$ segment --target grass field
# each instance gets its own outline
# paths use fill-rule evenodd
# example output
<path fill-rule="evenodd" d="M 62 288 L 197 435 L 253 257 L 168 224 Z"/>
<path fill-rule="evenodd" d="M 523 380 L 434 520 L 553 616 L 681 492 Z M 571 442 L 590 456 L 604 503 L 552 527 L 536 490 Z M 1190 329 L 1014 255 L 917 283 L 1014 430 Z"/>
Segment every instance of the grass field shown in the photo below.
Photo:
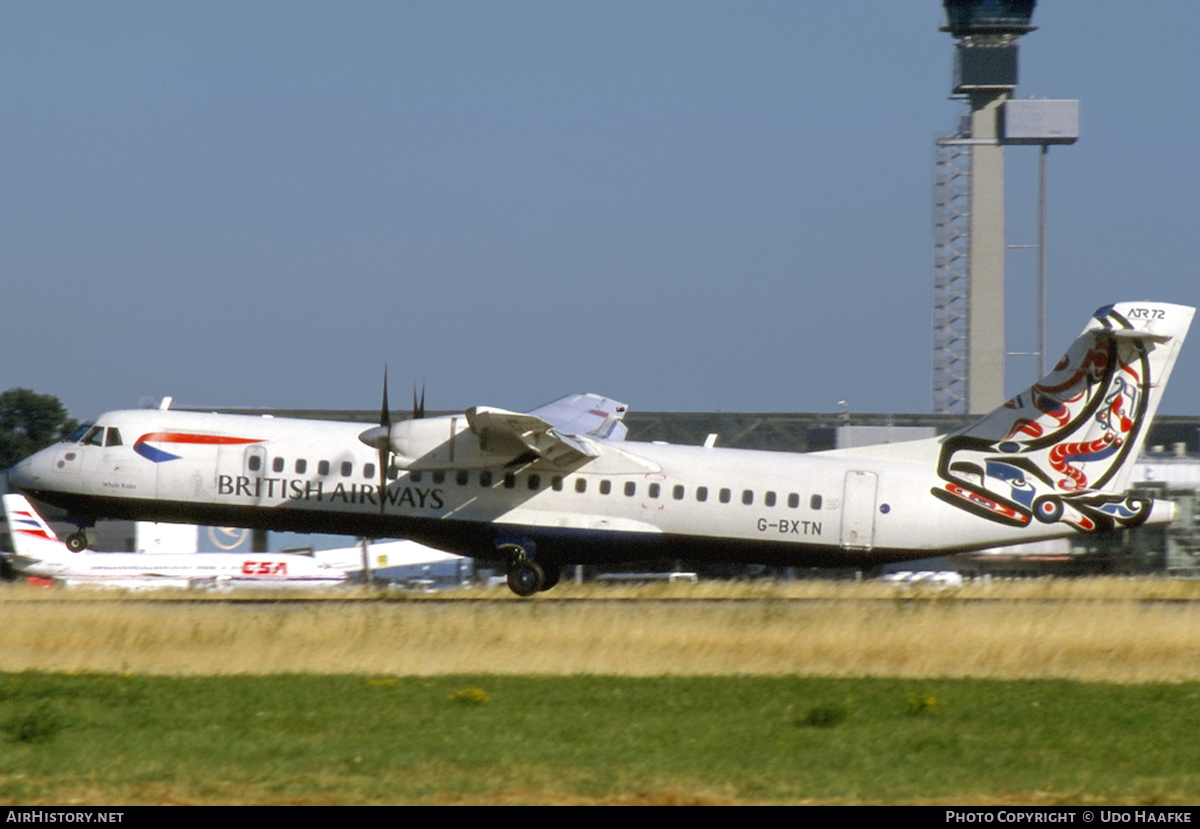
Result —
<path fill-rule="evenodd" d="M 795 587 L 732 586 L 724 589 L 737 601 L 687 601 L 677 597 L 722 599 L 719 586 L 675 585 L 669 590 L 611 590 L 581 598 L 564 600 L 509 600 L 505 591 L 492 591 L 498 601 L 341 601 L 285 604 L 269 601 L 231 604 L 202 597 L 181 603 L 72 592 L 0 591 L 0 628 L 6 632 L 0 671 L 46 670 L 189 675 L 308 673 L 418 675 L 485 673 L 560 675 L 776 675 L 909 677 L 1056 678 L 1111 682 L 1200 681 L 1200 601 L 1177 601 L 1177 597 L 1143 598 L 1146 593 L 1179 591 L 1178 583 L 1106 580 L 1074 583 L 1075 596 L 1063 595 L 1071 583 L 997 586 L 983 597 L 945 591 L 928 593 L 872 584 L 828 584 L 806 588 L 817 596 L 788 596 Z"/>
<path fill-rule="evenodd" d="M 770 803 L 1196 804 L 1200 798 L 1200 614 L 1188 583 L 1107 581 L 1012 584 L 935 593 L 863 585 L 688 587 L 562 592 L 566 601 L 369 601 L 221 603 L 201 597 L 182 603 L 54 591 L 0 590 L 0 621 L 6 632 L 0 678 L 0 804 L 277 803 Z"/>
<path fill-rule="evenodd" d="M 322 676 L 161 677 L 30 673 L 0 676 L 4 748 L 0 755 L 0 801 L 7 804 L 270 803 L 767 803 L 1188 804 L 1200 800 L 1200 743 L 1191 738 L 1200 726 L 1200 686 L 1189 684 L 1120 686 L 1059 681 L 832 679 L 789 677 L 522 677 L 483 675 L 418 678 Z"/>

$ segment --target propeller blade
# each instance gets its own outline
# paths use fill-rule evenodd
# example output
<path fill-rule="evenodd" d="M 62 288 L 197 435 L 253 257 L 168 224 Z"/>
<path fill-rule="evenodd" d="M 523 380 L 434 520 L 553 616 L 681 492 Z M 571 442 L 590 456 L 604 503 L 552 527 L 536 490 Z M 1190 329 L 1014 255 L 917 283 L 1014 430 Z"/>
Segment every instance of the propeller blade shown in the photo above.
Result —
<path fill-rule="evenodd" d="M 388 400 L 388 385 L 387 368 L 385 364 L 385 371 L 383 383 L 383 394 L 380 418 L 380 425 L 390 430 L 391 422 L 390 410 Z"/>
<path fill-rule="evenodd" d="M 414 382 L 413 395 L 413 419 L 420 419 L 425 417 L 425 385 L 423 381 L 419 401 L 418 403 L 417 391 Z"/>
<path fill-rule="evenodd" d="M 391 455 L 391 430 L 392 424 L 388 399 L 387 368 L 385 364 L 385 370 L 383 386 L 383 394 L 380 418 L 380 426 L 384 433 L 384 439 L 377 443 L 379 467 L 380 473 L 379 496 L 380 515 L 384 514 L 387 479 L 389 471 Z"/>

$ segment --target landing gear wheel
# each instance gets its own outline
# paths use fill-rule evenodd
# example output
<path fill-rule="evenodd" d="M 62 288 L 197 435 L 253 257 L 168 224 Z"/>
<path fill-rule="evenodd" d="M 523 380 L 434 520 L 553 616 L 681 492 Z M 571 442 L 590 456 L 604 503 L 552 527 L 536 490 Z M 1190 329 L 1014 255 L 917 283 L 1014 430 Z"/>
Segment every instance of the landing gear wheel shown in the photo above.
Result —
<path fill-rule="evenodd" d="M 551 589 L 559 583 L 562 567 L 554 562 L 546 562 L 543 568 L 544 572 L 543 584 L 540 589 L 543 592 Z"/>
<path fill-rule="evenodd" d="M 529 597 L 542 590 L 545 582 L 545 575 L 542 569 L 536 562 L 528 560 L 519 560 L 512 563 L 507 574 L 507 584 L 514 593 L 522 597 Z"/>
<path fill-rule="evenodd" d="M 88 542 L 86 535 L 82 532 L 76 532 L 68 535 L 65 540 L 65 544 L 70 552 L 75 553 L 81 552 L 87 548 Z"/>

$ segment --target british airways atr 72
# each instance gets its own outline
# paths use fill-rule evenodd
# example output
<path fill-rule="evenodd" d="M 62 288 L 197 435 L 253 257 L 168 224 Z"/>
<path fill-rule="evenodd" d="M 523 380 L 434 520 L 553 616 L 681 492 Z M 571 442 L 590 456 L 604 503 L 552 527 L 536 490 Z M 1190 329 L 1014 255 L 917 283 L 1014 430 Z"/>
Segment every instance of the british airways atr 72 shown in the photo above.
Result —
<path fill-rule="evenodd" d="M 360 424 L 158 410 L 117 411 L 103 415 L 78 436 L 25 459 L 10 471 L 10 483 L 34 498 L 65 508 L 80 528 L 100 517 L 242 526 L 276 530 L 410 538 L 453 553 L 505 563 L 510 587 L 522 596 L 553 587 L 564 564 L 681 558 L 809 566 L 863 566 L 1174 520 L 1175 505 L 1127 493 L 1132 469 L 1195 311 L 1191 307 L 1134 301 L 1100 308 L 1049 375 L 990 414 L 954 433 L 922 441 L 805 454 L 626 442 L 625 405 L 592 394 L 569 396 L 523 414 L 479 406 L 455 415 L 390 422 L 385 393 L 380 426 L 363 431 Z"/>

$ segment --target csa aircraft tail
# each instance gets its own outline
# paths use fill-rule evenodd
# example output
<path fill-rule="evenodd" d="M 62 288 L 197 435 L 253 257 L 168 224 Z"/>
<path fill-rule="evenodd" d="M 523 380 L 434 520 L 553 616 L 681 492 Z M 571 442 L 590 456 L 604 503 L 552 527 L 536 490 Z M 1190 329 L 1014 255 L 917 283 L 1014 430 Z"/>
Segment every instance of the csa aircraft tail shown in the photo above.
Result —
<path fill-rule="evenodd" d="M 1135 301 L 1100 308 L 1051 374 L 979 421 L 952 434 L 925 441 L 807 454 L 626 441 L 625 405 L 597 395 L 573 395 L 522 414 L 478 405 L 458 414 L 391 423 L 385 396 L 379 427 L 363 430 L 361 424 L 154 410 L 114 412 L 103 415 L 77 438 L 42 451 L 10 470 L 10 482 L 33 497 L 66 508 L 81 526 L 98 517 L 190 522 L 385 538 L 408 538 L 444 551 L 503 564 L 512 590 L 526 596 L 554 586 L 563 565 L 678 558 L 819 567 L 862 567 L 1174 520 L 1176 506 L 1127 493 L 1131 472 L 1192 319 L 1193 307 Z"/>
<path fill-rule="evenodd" d="M 3 499 L 14 550 L 11 563 L 18 571 L 27 575 L 51 578 L 67 586 L 87 585 L 136 589 L 165 587 L 184 588 L 195 586 L 303 587 L 326 586 L 342 582 L 347 577 L 344 572 L 304 556 L 273 553 L 259 554 L 215 554 L 99 553 L 71 552 L 23 495 L 5 494 Z"/>

